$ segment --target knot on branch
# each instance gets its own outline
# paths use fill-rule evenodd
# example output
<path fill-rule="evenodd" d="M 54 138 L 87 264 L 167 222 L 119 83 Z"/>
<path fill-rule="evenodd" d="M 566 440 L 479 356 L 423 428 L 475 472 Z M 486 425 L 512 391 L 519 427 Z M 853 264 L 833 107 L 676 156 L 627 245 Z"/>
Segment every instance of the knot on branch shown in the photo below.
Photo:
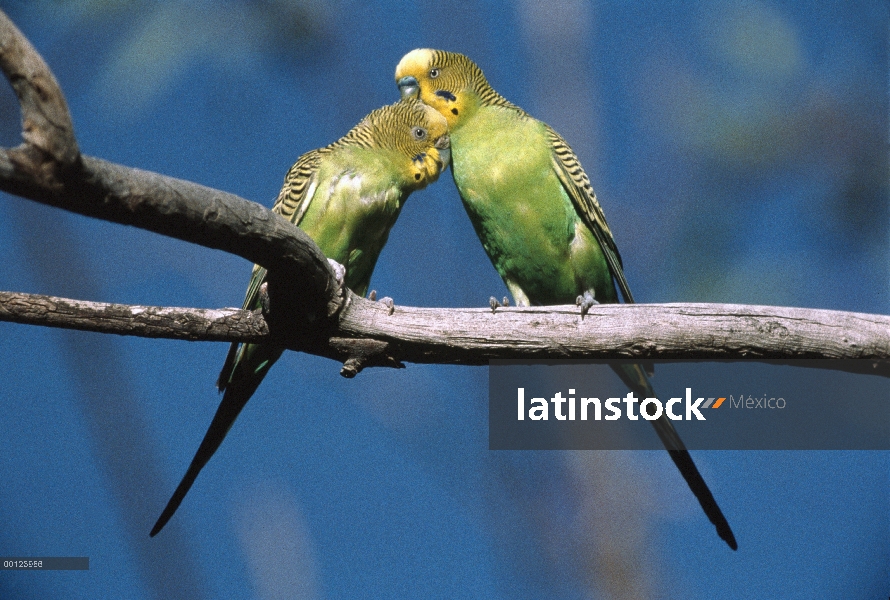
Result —
<path fill-rule="evenodd" d="M 383 366 L 394 368 L 405 368 L 405 365 L 390 352 L 390 343 L 378 340 L 367 339 L 329 338 L 329 345 L 341 356 L 344 363 L 340 373 L 343 377 L 354 378 L 364 367 Z"/>
<path fill-rule="evenodd" d="M 23 144 L 7 153 L 10 162 L 45 188 L 58 191 L 63 188 L 62 183 L 70 171 L 78 172 L 80 165 L 80 154 L 67 105 L 62 92 L 52 72 L 33 47 L 4 13 L 0 13 L 0 39 L 4 40 L 0 48 L 0 67 L 12 86 L 18 98 L 21 110 Z"/>

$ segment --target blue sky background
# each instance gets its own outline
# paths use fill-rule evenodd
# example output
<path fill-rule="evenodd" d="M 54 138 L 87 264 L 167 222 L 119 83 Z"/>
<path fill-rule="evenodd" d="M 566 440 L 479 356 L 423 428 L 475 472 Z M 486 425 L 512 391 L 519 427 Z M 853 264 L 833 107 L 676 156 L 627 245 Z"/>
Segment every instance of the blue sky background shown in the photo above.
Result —
<path fill-rule="evenodd" d="M 487 368 L 410 365 L 403 371 L 371 370 L 345 381 L 332 361 L 288 352 L 275 366 L 167 528 L 153 540 L 148 532 L 191 458 L 219 402 L 213 385 L 227 345 L 113 337 L 0 323 L 0 441 L 0 555 L 90 556 L 89 572 L 0 572 L 0 597 L 501 598 L 878 598 L 890 595 L 890 457 L 887 452 L 695 452 L 694 456 L 734 529 L 741 549 L 734 554 L 719 540 L 664 452 L 490 452 L 487 448 Z M 496 90 L 557 129 L 575 149 L 590 176 L 616 238 L 635 297 L 642 302 L 735 302 L 890 313 L 890 207 L 888 203 L 888 6 L 881 2 L 696 1 L 663 3 L 490 1 L 473 3 L 256 0 L 252 2 L 0 1 L 52 68 L 67 97 L 83 153 L 198 182 L 271 206 L 286 171 L 301 153 L 337 139 L 371 110 L 398 98 L 392 74 L 401 55 L 418 46 L 465 52 L 479 64 Z M 127 303 L 205 307 L 240 306 L 251 266 L 240 258 L 0 195 L 0 289 Z M 371 286 L 406 306 L 481 306 L 507 292 L 476 239 L 448 174 L 409 200 L 379 262 Z M 19 143 L 19 110 L 9 86 L 0 86 L 0 145 Z M 619 394 L 622 385 L 605 370 L 602 386 Z"/>

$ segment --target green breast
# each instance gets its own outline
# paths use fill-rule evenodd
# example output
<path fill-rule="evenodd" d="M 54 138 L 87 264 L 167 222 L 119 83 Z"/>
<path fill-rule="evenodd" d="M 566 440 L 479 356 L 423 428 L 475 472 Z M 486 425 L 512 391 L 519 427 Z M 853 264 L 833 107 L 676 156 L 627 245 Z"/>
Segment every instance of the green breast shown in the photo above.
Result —
<path fill-rule="evenodd" d="M 409 192 L 407 186 L 411 183 L 401 181 L 391 159 L 381 152 L 362 149 L 349 149 L 330 157 L 320 168 L 318 174 L 319 184 L 300 226 L 315 241 L 326 256 L 346 266 L 346 285 L 355 292 L 362 295 L 366 292 L 376 262 Z"/>
<path fill-rule="evenodd" d="M 573 303 L 576 297 L 586 289 L 593 289 L 601 302 L 615 301 L 615 294 L 608 268 L 598 244 L 580 220 L 571 201 L 553 169 L 551 147 L 542 123 L 532 118 L 522 118 L 513 111 L 496 107 L 484 107 L 451 135 L 453 176 L 467 211 L 478 235 L 495 268 L 508 285 L 519 286 L 533 305 Z"/>

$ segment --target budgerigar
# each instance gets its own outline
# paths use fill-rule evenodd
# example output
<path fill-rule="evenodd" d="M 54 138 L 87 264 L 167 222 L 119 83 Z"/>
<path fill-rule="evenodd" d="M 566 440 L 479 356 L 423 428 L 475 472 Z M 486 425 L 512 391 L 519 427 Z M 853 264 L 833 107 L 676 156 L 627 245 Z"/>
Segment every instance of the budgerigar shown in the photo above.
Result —
<path fill-rule="evenodd" d="M 448 121 L 451 140 L 453 177 L 467 212 L 487 254 L 519 306 L 579 303 L 582 317 L 595 302 L 618 303 L 616 284 L 626 302 L 633 302 L 616 244 L 590 183 L 574 152 L 559 134 L 498 94 L 489 84 L 479 67 L 464 55 L 437 50 L 417 49 L 405 55 L 397 66 L 395 77 L 403 98 L 417 97 L 440 112 Z M 672 458 L 722 539 L 734 550 L 738 546 L 729 525 L 669 419 L 663 415 L 652 423 Z M 614 367 L 619 376 L 641 400 L 655 395 L 646 373 L 638 364 Z"/>
<path fill-rule="evenodd" d="M 343 137 L 330 145 L 302 155 L 289 171 L 272 210 L 296 224 L 314 240 L 326 256 L 345 267 L 344 283 L 356 294 L 365 296 L 375 264 L 404 203 L 410 194 L 436 180 L 449 163 L 449 140 L 446 121 L 437 111 L 416 100 L 407 100 L 373 111 Z M 150 534 L 154 536 L 164 527 L 179 506 L 201 470 L 219 447 L 233 423 L 270 368 L 283 352 L 283 348 L 264 344 L 236 344 L 231 346 L 217 383 L 224 396 L 195 457 Z M 243 307 L 252 311 L 260 306 L 260 287 L 266 278 L 266 270 L 257 265 L 253 270 Z"/>

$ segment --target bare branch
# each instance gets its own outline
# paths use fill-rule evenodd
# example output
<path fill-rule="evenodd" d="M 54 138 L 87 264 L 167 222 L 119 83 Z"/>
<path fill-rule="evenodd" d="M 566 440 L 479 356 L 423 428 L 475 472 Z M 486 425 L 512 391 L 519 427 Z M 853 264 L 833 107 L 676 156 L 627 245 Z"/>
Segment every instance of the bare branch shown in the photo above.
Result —
<path fill-rule="evenodd" d="M 263 317 L 252 312 L 233 308 L 221 309 L 168 308 L 151 306 L 125 305 L 77 300 L 41 295 L 10 292 L 0 292 L 0 320 L 18 323 L 142 337 L 210 341 L 260 342 L 269 340 L 269 329 Z"/>
<path fill-rule="evenodd" d="M 719 304 L 662 304 L 594 305 L 582 320 L 576 306 L 501 308 L 493 315 L 489 309 L 438 309 L 398 307 L 391 317 L 381 305 L 352 297 L 340 318 L 338 334 L 347 337 L 371 337 L 394 343 L 405 353 L 399 358 L 413 362 L 476 364 L 495 358 L 531 358 L 542 359 L 579 358 L 739 359 L 835 358 L 890 359 L 890 316 L 799 308 Z"/>
<path fill-rule="evenodd" d="M 484 364 L 491 359 L 607 359 L 622 358 L 675 359 L 865 359 L 883 364 L 870 372 L 890 375 L 890 316 L 810 309 L 717 304 L 595 305 L 583 320 L 574 306 L 499 309 L 494 315 L 489 309 L 452 309 L 396 307 L 392 316 L 384 305 L 350 295 L 338 322 L 312 338 L 286 339 L 272 332 L 261 314 L 234 309 L 200 309 L 149 307 L 98 303 L 0 291 L 0 320 L 136 336 L 209 341 L 272 342 L 345 362 L 344 375 L 353 376 L 366 366 L 401 366 L 402 361 L 418 363 Z"/>

